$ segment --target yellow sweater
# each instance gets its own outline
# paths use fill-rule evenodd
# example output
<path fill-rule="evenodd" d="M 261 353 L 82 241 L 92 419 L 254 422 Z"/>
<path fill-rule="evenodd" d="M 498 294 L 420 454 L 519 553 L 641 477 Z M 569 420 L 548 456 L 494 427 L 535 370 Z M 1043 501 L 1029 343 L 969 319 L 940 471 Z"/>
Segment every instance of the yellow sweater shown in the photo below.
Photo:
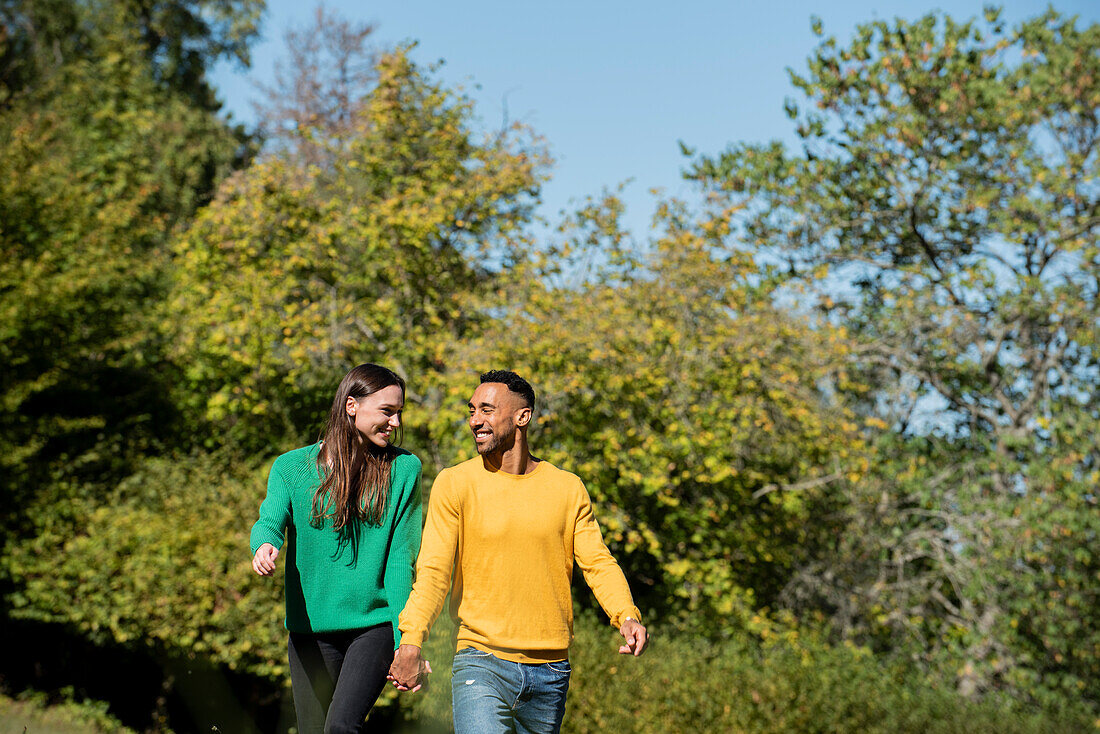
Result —
<path fill-rule="evenodd" d="M 623 573 L 603 542 L 582 480 L 541 460 L 531 473 L 519 476 L 486 469 L 480 456 L 440 472 L 432 487 L 413 589 L 399 620 L 402 643 L 421 646 L 443 605 L 447 592 L 451 592 L 450 612 L 457 621 L 457 649 L 473 647 L 516 662 L 544 662 L 567 659 L 573 622 L 570 584 L 575 561 L 616 629 L 626 617 L 640 618 Z"/>

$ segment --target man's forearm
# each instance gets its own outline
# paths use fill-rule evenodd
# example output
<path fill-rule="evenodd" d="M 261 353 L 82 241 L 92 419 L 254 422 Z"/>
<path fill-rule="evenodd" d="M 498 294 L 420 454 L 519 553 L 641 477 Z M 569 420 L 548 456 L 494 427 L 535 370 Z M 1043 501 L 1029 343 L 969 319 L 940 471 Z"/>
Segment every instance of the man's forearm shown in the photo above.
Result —
<path fill-rule="evenodd" d="M 436 618 L 442 610 L 449 585 L 449 572 L 445 575 L 428 563 L 422 563 L 418 565 L 416 580 L 404 608 L 399 615 L 399 626 L 402 644 L 406 643 L 411 646 L 422 647 Z"/>

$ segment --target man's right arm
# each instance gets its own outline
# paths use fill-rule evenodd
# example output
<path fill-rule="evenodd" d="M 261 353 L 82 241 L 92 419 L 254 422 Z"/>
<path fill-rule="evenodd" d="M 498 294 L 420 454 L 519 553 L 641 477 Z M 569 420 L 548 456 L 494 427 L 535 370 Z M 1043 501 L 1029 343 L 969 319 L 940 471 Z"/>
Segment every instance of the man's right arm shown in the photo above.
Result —
<path fill-rule="evenodd" d="M 460 522 L 460 504 L 448 470 L 444 470 L 437 477 L 431 489 L 425 526 L 416 567 L 416 577 L 408 600 L 399 617 L 401 644 L 396 653 L 389 677 L 398 688 L 411 689 L 417 684 L 420 671 L 420 650 L 434 621 L 441 611 L 448 592 L 455 560 Z"/>

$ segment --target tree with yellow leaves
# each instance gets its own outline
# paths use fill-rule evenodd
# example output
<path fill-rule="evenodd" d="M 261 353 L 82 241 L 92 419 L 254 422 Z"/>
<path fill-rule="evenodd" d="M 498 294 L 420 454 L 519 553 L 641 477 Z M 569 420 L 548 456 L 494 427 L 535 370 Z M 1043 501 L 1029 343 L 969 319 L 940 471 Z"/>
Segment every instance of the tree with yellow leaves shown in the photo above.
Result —
<path fill-rule="evenodd" d="M 441 365 L 440 345 L 448 334 L 461 334 L 472 316 L 461 309 L 462 296 L 486 287 L 493 276 L 485 261 L 517 259 L 528 248 L 526 228 L 547 161 L 536 138 L 518 125 L 480 141 L 471 130 L 471 101 L 431 80 L 400 50 L 380 60 L 377 85 L 358 108 L 349 134 L 331 140 L 332 162 L 326 167 L 271 157 L 226 182 L 215 199 L 174 244 L 176 271 L 165 321 L 173 337 L 173 354 L 187 372 L 180 399 L 218 431 L 212 444 L 228 439 L 250 448 L 269 448 L 275 440 L 315 424 L 324 411 L 322 386 L 339 377 L 347 365 L 371 360 L 387 364 L 411 378 L 411 395 L 415 401 L 422 375 Z"/>
<path fill-rule="evenodd" d="M 678 201 L 663 202 L 658 210 L 659 234 L 640 247 L 620 226 L 621 201 L 609 194 L 585 206 L 564 224 L 562 241 L 506 275 L 503 288 L 479 306 L 492 314 L 475 333 L 451 345 L 448 377 L 437 393 L 445 398 L 429 414 L 434 440 L 448 457 L 469 451 L 463 418 L 469 383 L 480 370 L 503 366 L 527 375 L 540 394 L 534 432 L 545 458 L 585 478 L 607 541 L 621 560 L 643 608 L 655 609 L 666 624 L 675 621 L 719 637 L 752 628 L 758 610 L 772 605 L 791 574 L 830 536 L 829 509 L 838 506 L 845 487 L 865 469 L 854 414 L 828 395 L 843 374 L 846 339 L 837 329 L 812 329 L 803 318 L 772 303 L 767 271 L 748 255 L 725 256 L 716 251 L 729 232 L 720 212 L 694 212 Z"/>

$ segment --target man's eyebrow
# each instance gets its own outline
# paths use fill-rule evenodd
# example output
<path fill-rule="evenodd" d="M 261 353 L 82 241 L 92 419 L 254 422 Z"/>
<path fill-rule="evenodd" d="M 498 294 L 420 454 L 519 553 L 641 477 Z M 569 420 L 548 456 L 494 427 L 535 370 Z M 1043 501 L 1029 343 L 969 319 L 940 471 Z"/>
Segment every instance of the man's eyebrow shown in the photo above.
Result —
<path fill-rule="evenodd" d="M 483 402 L 478 403 L 477 407 L 486 408 L 486 407 L 491 408 L 496 408 L 495 404 L 485 401 L 481 401 Z M 469 400 L 468 405 L 469 408 L 474 408 L 475 406 L 473 402 Z"/>

